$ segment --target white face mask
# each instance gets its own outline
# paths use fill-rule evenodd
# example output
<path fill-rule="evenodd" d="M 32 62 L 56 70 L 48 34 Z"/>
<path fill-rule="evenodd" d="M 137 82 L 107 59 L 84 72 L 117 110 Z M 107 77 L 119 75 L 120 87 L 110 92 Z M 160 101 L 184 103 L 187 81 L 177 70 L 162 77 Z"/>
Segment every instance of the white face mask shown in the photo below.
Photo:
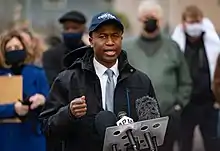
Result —
<path fill-rule="evenodd" d="M 203 25 L 200 23 L 195 23 L 191 24 L 185 24 L 186 26 L 186 32 L 189 36 L 194 37 L 199 37 L 202 33 L 204 30 L 203 29 Z"/>

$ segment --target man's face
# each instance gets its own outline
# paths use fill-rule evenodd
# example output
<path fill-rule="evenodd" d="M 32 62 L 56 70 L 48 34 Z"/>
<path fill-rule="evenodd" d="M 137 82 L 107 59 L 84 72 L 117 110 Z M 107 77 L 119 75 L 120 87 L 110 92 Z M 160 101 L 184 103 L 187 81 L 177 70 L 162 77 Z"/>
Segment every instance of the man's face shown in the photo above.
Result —
<path fill-rule="evenodd" d="M 97 30 L 93 32 L 91 37 L 90 38 L 90 43 L 94 50 L 94 54 L 96 59 L 102 64 L 107 67 L 110 67 L 114 65 L 118 57 L 121 52 L 122 39 L 123 39 L 122 35 L 122 31 L 114 24 L 103 24 L 105 25 L 101 25 Z"/>
<path fill-rule="evenodd" d="M 194 18 L 190 17 L 186 17 L 183 23 L 183 26 L 184 30 L 189 36 L 194 37 L 200 37 L 202 33 L 203 31 L 204 33 L 202 22 L 202 17 L 198 17 Z"/>
<path fill-rule="evenodd" d="M 155 11 L 151 10 L 153 11 L 148 11 L 144 13 L 143 13 L 141 18 L 139 18 L 139 20 L 142 24 L 142 29 L 143 29 L 148 33 L 152 33 L 159 30 L 160 29 L 161 19 L 160 21 L 159 11 L 158 13 L 155 9 Z"/>
<path fill-rule="evenodd" d="M 63 23 L 63 29 L 64 33 L 79 33 L 84 32 L 85 28 L 85 25 L 77 22 L 69 21 L 67 21 Z"/>

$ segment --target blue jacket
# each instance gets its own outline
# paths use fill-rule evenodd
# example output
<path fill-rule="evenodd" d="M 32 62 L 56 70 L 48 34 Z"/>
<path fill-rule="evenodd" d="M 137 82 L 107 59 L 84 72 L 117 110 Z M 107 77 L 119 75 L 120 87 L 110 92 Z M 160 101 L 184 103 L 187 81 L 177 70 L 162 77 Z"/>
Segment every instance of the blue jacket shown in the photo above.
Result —
<path fill-rule="evenodd" d="M 38 120 L 38 116 L 36 111 L 34 111 L 34 117 L 30 118 L 24 122 L 22 123 L 0 123 L 0 150 L 3 151 L 15 151 L 13 150 L 22 151 L 45 151 L 46 149 L 46 144 L 44 136 L 41 132 L 40 129 L 40 123 Z M 40 68 L 33 65 L 25 65 L 22 72 L 23 80 L 23 93 L 27 96 L 31 96 L 37 93 L 44 95 L 46 97 L 49 91 L 49 86 L 43 69 Z M 2 119 L 10 117 L 15 117 L 16 115 L 15 116 L 14 104 L 7 104 L 5 105 L 0 105 L 0 119 Z M 0 69 L 0 76 L 9 74 L 13 73 L 9 70 L 11 69 Z"/>

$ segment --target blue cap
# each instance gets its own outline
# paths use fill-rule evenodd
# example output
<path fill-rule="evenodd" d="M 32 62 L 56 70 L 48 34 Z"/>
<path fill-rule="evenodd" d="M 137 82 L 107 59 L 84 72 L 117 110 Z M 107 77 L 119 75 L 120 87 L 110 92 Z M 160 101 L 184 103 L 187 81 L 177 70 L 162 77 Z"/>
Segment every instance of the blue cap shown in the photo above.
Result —
<path fill-rule="evenodd" d="M 94 31 L 102 24 L 108 21 L 113 21 L 110 23 L 114 23 L 123 31 L 124 31 L 124 27 L 120 20 L 114 15 L 108 12 L 103 12 L 101 13 L 100 13 L 94 16 L 92 19 L 89 29 L 89 33 L 93 32 Z"/>

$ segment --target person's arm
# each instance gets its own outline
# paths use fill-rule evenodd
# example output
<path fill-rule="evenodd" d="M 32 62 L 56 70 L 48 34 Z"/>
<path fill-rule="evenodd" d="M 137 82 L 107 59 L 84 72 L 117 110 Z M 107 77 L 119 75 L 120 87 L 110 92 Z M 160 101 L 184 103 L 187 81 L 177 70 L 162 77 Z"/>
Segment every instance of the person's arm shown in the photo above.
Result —
<path fill-rule="evenodd" d="M 4 119 L 17 117 L 21 116 L 19 117 L 24 117 L 28 112 L 29 111 L 29 107 L 25 105 L 22 105 L 22 103 L 18 101 L 17 102 L 9 104 L 0 105 L 0 119 Z"/>
<path fill-rule="evenodd" d="M 184 108 L 188 103 L 190 101 L 190 97 L 192 88 L 192 82 L 190 74 L 187 63 L 186 62 L 184 55 L 181 51 L 179 47 L 176 44 L 176 50 L 178 54 L 177 54 L 179 62 L 176 72 L 177 79 L 178 89 L 176 97 L 177 104 L 175 105 L 180 105 L 180 109 Z"/>
<path fill-rule="evenodd" d="M 8 118 L 12 118 L 17 116 L 16 112 L 15 111 L 14 103 L 10 103 L 12 104 L 8 104 L 0 105 L 0 119 Z"/>
<path fill-rule="evenodd" d="M 219 55 L 217 60 L 216 67 L 214 75 L 214 78 L 212 88 L 213 92 L 215 96 L 216 101 L 219 105 L 220 103 L 220 55 Z"/>
<path fill-rule="evenodd" d="M 43 130 L 46 135 L 52 137 L 58 137 L 63 138 L 74 129 L 74 123 L 77 119 L 71 114 L 70 107 L 68 100 L 68 90 L 66 87 L 67 83 L 66 85 L 63 80 L 65 80 L 64 78 L 65 71 L 61 73 L 60 73 L 56 79 L 55 80 L 52 86 L 44 108 L 42 113 L 40 115 L 40 120 L 42 120 L 43 126 Z"/>
<path fill-rule="evenodd" d="M 36 90 L 37 90 L 35 95 L 31 96 L 28 100 L 32 102 L 31 107 L 31 109 L 35 112 L 35 116 L 38 116 L 40 113 L 42 109 L 42 108 L 44 105 L 49 92 L 49 85 L 47 80 L 46 77 L 45 73 L 43 69 L 40 69 L 37 75 Z"/>

